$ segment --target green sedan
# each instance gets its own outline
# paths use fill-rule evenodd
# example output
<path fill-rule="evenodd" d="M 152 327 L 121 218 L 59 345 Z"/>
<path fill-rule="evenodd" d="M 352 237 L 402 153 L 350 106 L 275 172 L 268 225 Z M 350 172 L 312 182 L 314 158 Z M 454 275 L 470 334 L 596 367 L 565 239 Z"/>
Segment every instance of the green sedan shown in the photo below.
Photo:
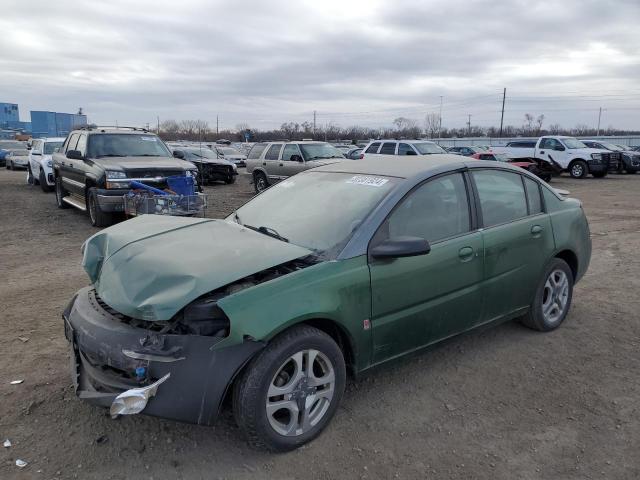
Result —
<path fill-rule="evenodd" d="M 98 232 L 83 244 L 83 263 L 92 284 L 76 293 L 63 313 L 65 332 L 71 348 L 73 381 L 79 398 L 110 409 L 112 416 L 141 413 L 205 425 L 213 424 L 225 399 L 231 400 L 235 417 L 250 443 L 276 451 L 290 450 L 312 440 L 327 426 L 339 405 L 347 377 L 478 327 L 518 319 L 530 329 L 552 331 L 565 320 L 571 304 L 573 287 L 589 267 L 591 248 L 588 224 L 579 200 L 564 197 L 529 172 L 512 166 L 444 154 L 425 157 L 388 157 L 332 164 L 298 174 L 271 187 L 222 220 L 145 215 Z"/>

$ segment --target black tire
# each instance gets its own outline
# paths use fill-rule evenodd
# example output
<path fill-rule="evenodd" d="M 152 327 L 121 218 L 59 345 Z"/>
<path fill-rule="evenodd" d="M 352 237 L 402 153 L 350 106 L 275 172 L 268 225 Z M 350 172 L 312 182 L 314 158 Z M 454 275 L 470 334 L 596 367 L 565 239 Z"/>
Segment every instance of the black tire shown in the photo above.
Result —
<path fill-rule="evenodd" d="M 55 177 L 55 193 L 57 206 L 61 209 L 65 209 L 69 207 L 69 205 L 61 199 L 69 194 L 64 188 L 62 184 L 62 180 L 59 175 Z"/>
<path fill-rule="evenodd" d="M 258 171 L 253 174 L 254 188 L 256 193 L 260 193 L 270 186 L 269 185 L 266 175 L 262 172 Z"/>
<path fill-rule="evenodd" d="M 528 313 L 520 319 L 522 324 L 532 329 L 545 332 L 553 330 L 559 326 L 565 319 L 571 306 L 573 287 L 574 283 L 573 272 L 566 262 L 558 258 L 554 258 L 549 263 L 545 269 L 535 294 L 535 296 Z M 547 282 L 552 274 L 558 272 L 562 272 L 565 276 L 568 282 L 566 302 L 558 317 L 554 319 L 548 318 L 543 312 L 543 306 L 550 297 Z"/>
<path fill-rule="evenodd" d="M 625 169 L 626 173 L 632 175 L 636 174 L 637 170 Z"/>
<path fill-rule="evenodd" d="M 14 170 L 15 168 L 15 167 L 13 163 L 13 161 L 8 161 L 6 167 L 9 170 Z"/>
<path fill-rule="evenodd" d="M 571 177 L 576 178 L 585 178 L 588 174 L 588 168 L 587 163 L 583 160 L 576 160 L 570 164 L 569 169 L 569 173 Z"/>
<path fill-rule="evenodd" d="M 225 179 L 225 183 L 227 184 L 231 184 L 235 183 L 236 180 L 235 175 L 231 175 Z"/>
<path fill-rule="evenodd" d="M 594 176 L 592 177 L 598 178 L 602 178 L 606 177 L 608 172 L 595 172 L 591 174 Z"/>
<path fill-rule="evenodd" d="M 48 185 L 44 172 L 41 168 L 40 170 L 39 177 L 39 179 L 37 180 L 40 185 L 43 192 L 48 193 L 52 191 L 52 187 Z"/>
<path fill-rule="evenodd" d="M 252 446 L 279 452 L 292 450 L 312 440 L 319 435 L 333 417 L 342 397 L 346 381 L 346 371 L 344 357 L 340 348 L 329 335 L 313 327 L 306 325 L 298 325 L 287 330 L 276 337 L 250 362 L 237 382 L 233 392 L 233 411 L 237 423 Z M 276 431 L 269 421 L 266 404 L 268 398 L 267 393 L 275 377 L 293 355 L 308 349 L 315 349 L 322 353 L 329 361 L 333 370 L 335 379 L 333 396 L 325 412 L 313 426 L 298 435 L 286 436 Z"/>
<path fill-rule="evenodd" d="M 32 173 L 32 171 L 30 165 L 31 164 L 28 164 L 27 169 L 27 174 L 28 172 L 27 179 L 27 184 L 30 185 L 34 185 L 36 184 L 36 180 Z"/>
<path fill-rule="evenodd" d="M 87 212 L 92 225 L 96 227 L 108 227 L 114 223 L 114 218 L 113 214 L 104 212 L 100 209 L 95 188 L 92 187 L 88 189 L 86 197 L 87 199 Z"/>

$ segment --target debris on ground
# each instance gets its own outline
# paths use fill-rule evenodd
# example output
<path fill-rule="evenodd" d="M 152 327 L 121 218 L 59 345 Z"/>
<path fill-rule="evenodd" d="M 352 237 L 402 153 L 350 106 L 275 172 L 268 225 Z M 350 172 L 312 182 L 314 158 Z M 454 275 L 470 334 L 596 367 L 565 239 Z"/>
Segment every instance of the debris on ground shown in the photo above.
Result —
<path fill-rule="evenodd" d="M 22 468 L 26 467 L 29 464 L 25 461 L 20 459 L 17 459 L 15 463 L 17 467 Z"/>
<path fill-rule="evenodd" d="M 11 441 L 8 439 L 6 439 L 3 444 L 4 447 L 7 448 L 11 447 L 12 445 Z"/>
<path fill-rule="evenodd" d="M 18 379 L 20 380 L 14 380 L 10 382 L 11 385 L 15 385 L 23 383 L 25 381 L 22 379 Z"/>

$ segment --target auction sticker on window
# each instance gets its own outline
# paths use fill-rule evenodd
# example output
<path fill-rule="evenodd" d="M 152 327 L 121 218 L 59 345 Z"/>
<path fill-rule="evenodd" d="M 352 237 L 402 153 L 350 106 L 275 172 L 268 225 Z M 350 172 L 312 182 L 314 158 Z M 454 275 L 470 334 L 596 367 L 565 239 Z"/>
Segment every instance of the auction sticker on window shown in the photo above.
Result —
<path fill-rule="evenodd" d="M 143 136 L 142 135 L 141 140 L 146 141 L 150 141 L 155 142 L 157 139 L 157 137 Z"/>
<path fill-rule="evenodd" d="M 362 185 L 370 186 L 375 187 L 380 187 L 388 182 L 388 178 L 360 175 L 356 175 L 346 181 L 346 183 Z"/>

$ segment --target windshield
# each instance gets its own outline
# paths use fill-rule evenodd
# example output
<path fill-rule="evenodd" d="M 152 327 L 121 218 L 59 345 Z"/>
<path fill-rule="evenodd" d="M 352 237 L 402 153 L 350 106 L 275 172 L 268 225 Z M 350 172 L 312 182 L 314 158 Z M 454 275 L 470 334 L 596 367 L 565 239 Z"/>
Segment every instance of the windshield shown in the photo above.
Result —
<path fill-rule="evenodd" d="M 502 162 L 509 162 L 512 160 L 504 154 L 499 154 L 495 153 L 493 154 L 496 160 Z"/>
<path fill-rule="evenodd" d="M 216 159 L 218 158 L 216 153 L 211 150 L 206 148 L 201 148 L 203 149 L 184 149 L 184 151 L 198 158 L 212 159 Z"/>
<path fill-rule="evenodd" d="M 58 142 L 46 142 L 44 145 L 44 150 L 43 154 L 48 155 L 52 154 L 56 148 L 60 147 L 63 143 L 62 141 Z"/>
<path fill-rule="evenodd" d="M 622 151 L 625 149 L 617 145 L 609 143 L 602 143 L 602 144 L 606 150 L 607 149 L 613 151 Z"/>
<path fill-rule="evenodd" d="M 218 148 L 225 156 L 229 155 L 234 156 L 242 156 L 243 154 L 237 150 L 233 148 L 229 147 L 225 147 L 221 148 L 219 146 Z"/>
<path fill-rule="evenodd" d="M 316 159 L 341 158 L 345 158 L 344 157 L 341 152 L 331 145 L 326 143 L 313 143 L 311 144 L 298 144 L 301 150 L 305 161 L 308 161 Z"/>
<path fill-rule="evenodd" d="M 417 149 L 419 153 L 423 155 L 432 154 L 437 154 L 446 153 L 446 151 L 442 148 L 436 144 L 427 142 L 422 143 L 413 143 L 412 145 Z"/>
<path fill-rule="evenodd" d="M 112 157 L 143 156 L 172 157 L 172 155 L 161 140 L 156 135 L 132 134 L 98 134 L 89 136 L 88 149 L 87 157 L 91 158 Z"/>
<path fill-rule="evenodd" d="M 563 138 L 562 141 L 568 149 L 575 149 L 588 148 L 584 143 L 574 138 Z"/>
<path fill-rule="evenodd" d="M 287 239 L 292 243 L 316 251 L 318 255 L 324 258 L 331 258 L 339 252 L 372 209 L 377 205 L 399 180 L 395 178 L 345 173 L 321 172 L 307 171 L 276 184 L 240 208 L 227 219 L 256 228 L 264 227 Z"/>

